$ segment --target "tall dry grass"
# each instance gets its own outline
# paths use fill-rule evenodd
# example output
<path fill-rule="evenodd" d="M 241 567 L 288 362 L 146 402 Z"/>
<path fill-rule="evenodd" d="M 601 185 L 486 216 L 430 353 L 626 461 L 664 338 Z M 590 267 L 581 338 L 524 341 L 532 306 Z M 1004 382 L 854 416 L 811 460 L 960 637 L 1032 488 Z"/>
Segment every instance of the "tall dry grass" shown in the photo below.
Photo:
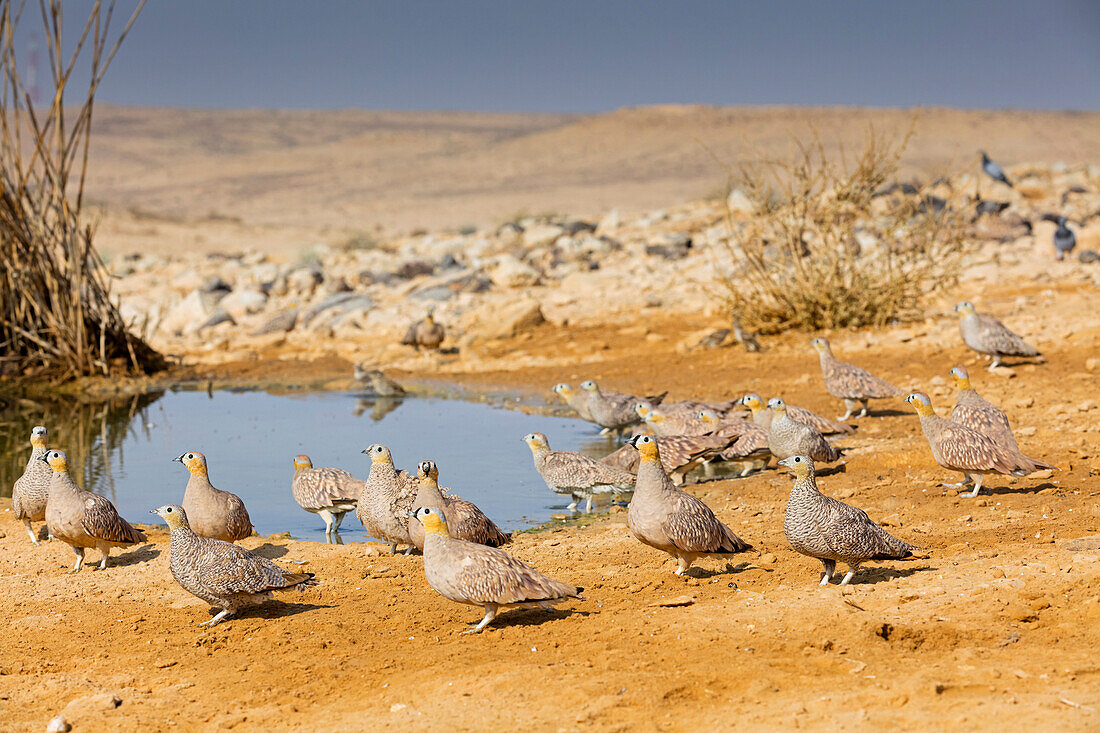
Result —
<path fill-rule="evenodd" d="M 64 377 L 123 369 L 146 371 L 162 366 L 161 357 L 142 340 L 129 333 L 111 296 L 108 272 L 93 246 L 93 229 L 81 221 L 95 95 L 110 63 L 145 2 L 141 0 L 118 35 L 111 33 L 114 3 L 93 2 L 74 48 L 66 52 L 62 45 L 63 1 L 41 0 L 38 4 L 0 0 L 0 187 L 0 364 L 6 373 L 43 368 Z M 44 31 L 50 100 L 42 104 L 35 100 L 22 75 L 19 46 L 29 27 Z M 77 89 L 81 101 L 70 107 L 67 92 L 86 74 L 88 80 Z"/>
<path fill-rule="evenodd" d="M 752 213 L 726 210 L 730 236 L 720 248 L 719 279 L 713 294 L 748 328 L 768 333 L 791 329 L 853 328 L 919 318 L 928 298 L 956 283 L 964 246 L 965 212 L 943 207 L 924 189 L 913 195 L 876 195 L 887 183 L 896 179 L 899 159 L 912 135 L 912 127 L 907 133 L 888 138 L 869 130 L 862 149 L 850 161 L 843 150 L 831 157 L 816 133 L 808 143 L 796 143 L 797 152 L 788 159 L 766 158 L 741 166 L 730 181 L 751 201 Z"/>

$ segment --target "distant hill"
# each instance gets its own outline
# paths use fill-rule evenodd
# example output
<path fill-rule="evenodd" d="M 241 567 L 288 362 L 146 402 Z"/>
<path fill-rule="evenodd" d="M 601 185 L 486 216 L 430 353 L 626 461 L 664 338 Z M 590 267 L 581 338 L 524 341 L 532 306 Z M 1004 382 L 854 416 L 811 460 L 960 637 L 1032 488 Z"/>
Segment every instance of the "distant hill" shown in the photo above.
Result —
<path fill-rule="evenodd" d="M 559 211 L 591 215 L 612 207 L 635 209 L 662 207 L 715 192 L 724 185 L 726 174 L 720 161 L 734 163 L 758 149 L 777 155 L 788 152 L 793 136 L 806 137 L 812 124 L 830 145 L 838 140 L 855 150 L 870 125 L 879 131 L 905 130 L 913 112 L 897 109 L 667 106 L 632 108 L 591 116 L 441 112 L 205 110 L 97 106 L 88 195 L 108 208 L 179 220 L 228 219 L 251 225 L 367 230 L 380 225 L 390 230 L 491 224 L 517 212 Z M 907 172 L 933 174 L 971 164 L 980 147 L 1006 165 L 1024 162 L 1100 163 L 1100 113 L 928 109 L 920 112 L 917 134 L 904 160 Z"/>

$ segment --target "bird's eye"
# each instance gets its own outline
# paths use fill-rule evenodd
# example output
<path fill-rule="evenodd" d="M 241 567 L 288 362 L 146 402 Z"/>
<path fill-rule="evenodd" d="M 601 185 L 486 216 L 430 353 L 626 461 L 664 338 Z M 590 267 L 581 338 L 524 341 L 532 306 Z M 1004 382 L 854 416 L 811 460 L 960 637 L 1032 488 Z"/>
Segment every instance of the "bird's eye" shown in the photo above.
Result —
<path fill-rule="evenodd" d="M 174 510 L 170 507 L 166 509 L 166 513 L 172 513 Z"/>

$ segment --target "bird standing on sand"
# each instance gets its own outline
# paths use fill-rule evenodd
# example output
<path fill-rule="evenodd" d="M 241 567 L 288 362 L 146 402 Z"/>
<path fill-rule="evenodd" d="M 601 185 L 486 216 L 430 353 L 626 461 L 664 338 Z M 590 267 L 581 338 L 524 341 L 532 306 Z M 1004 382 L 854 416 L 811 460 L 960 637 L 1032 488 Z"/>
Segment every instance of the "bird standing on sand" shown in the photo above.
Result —
<path fill-rule="evenodd" d="M 500 549 L 462 540 L 451 536 L 445 516 L 439 508 L 421 507 L 415 511 L 415 521 L 419 521 L 424 530 L 424 570 L 428 584 L 445 598 L 458 603 L 484 608 L 485 614 L 481 621 L 462 633 L 479 633 L 504 609 L 523 607 L 549 608 L 568 599 L 584 599 L 580 594 L 583 589 L 548 577 Z"/>
<path fill-rule="evenodd" d="M 851 425 L 827 418 L 804 408 L 787 404 L 787 415 L 796 422 L 811 426 L 816 429 L 824 435 L 841 434 L 846 434 L 854 432 L 855 428 Z M 747 394 L 738 401 L 750 409 L 753 422 L 765 430 L 769 429 L 772 417 L 772 413 L 762 398 L 756 394 Z"/>
<path fill-rule="evenodd" d="M 417 494 L 413 504 L 413 511 L 425 506 L 441 510 L 444 514 L 451 537 L 493 547 L 498 547 L 511 541 L 511 535 L 504 532 L 474 504 L 459 497 L 441 490 L 438 484 L 438 469 L 434 461 L 426 460 L 418 464 L 417 476 L 419 485 Z M 417 549 L 424 551 L 424 528 L 418 521 L 408 521 L 409 536 Z"/>
<path fill-rule="evenodd" d="M 868 404 L 870 399 L 879 399 L 899 396 L 902 392 L 899 388 L 872 375 L 860 367 L 837 360 L 832 352 L 829 340 L 823 337 L 812 339 L 811 345 L 818 351 L 824 384 L 828 394 L 845 401 L 846 413 L 837 419 L 842 422 L 850 418 L 857 404 L 862 404 L 862 409 L 857 417 L 868 415 Z"/>
<path fill-rule="evenodd" d="M 443 326 L 434 320 L 434 308 L 429 308 L 425 318 L 411 325 L 400 343 L 404 345 L 413 346 L 418 352 L 421 347 L 431 350 L 438 350 L 445 337 L 445 332 Z"/>
<path fill-rule="evenodd" d="M 300 507 L 321 517 L 325 523 L 325 536 L 332 543 L 333 535 L 337 535 L 345 514 L 355 511 L 357 501 L 362 492 L 364 481 L 356 478 L 345 470 L 330 467 L 314 468 L 309 455 L 299 454 L 294 459 L 294 474 L 291 485 L 293 497 Z"/>
<path fill-rule="evenodd" d="M 960 333 L 965 344 L 974 351 L 993 358 L 989 368 L 993 369 L 1001 365 L 1003 356 L 1041 357 L 1041 353 L 1023 340 L 1020 336 L 1009 329 L 1001 322 L 991 316 L 977 313 L 973 304 L 966 300 L 957 304 L 953 309 L 960 314 Z"/>
<path fill-rule="evenodd" d="M 712 555 L 727 555 L 753 549 L 721 522 L 704 502 L 674 485 L 662 467 L 656 438 L 648 436 L 637 436 L 630 441 L 640 455 L 635 491 L 627 510 L 627 523 L 633 535 L 643 543 L 667 553 L 678 560 L 675 575 L 683 575 L 697 558 Z"/>
<path fill-rule="evenodd" d="M 588 402 L 589 398 L 586 392 L 576 390 L 571 385 L 564 383 L 559 383 L 550 390 L 556 394 L 583 419 L 590 422 L 595 422 L 588 408 Z"/>
<path fill-rule="evenodd" d="M 1001 166 L 997 163 L 989 158 L 985 151 L 980 151 L 982 170 L 991 178 L 1011 187 L 1013 185 L 1006 176 Z"/>
<path fill-rule="evenodd" d="M 1057 219 L 1058 226 L 1053 235 L 1053 243 L 1055 250 L 1057 261 L 1063 261 L 1066 255 L 1072 252 L 1076 245 L 1076 238 L 1072 230 L 1068 229 L 1066 217 L 1060 215 Z"/>
<path fill-rule="evenodd" d="M 818 462 L 834 462 L 843 457 L 845 450 L 831 445 L 820 432 L 811 426 L 793 421 L 788 415 L 785 402 L 780 398 L 772 398 L 768 403 L 768 407 L 773 413 L 768 433 L 768 443 L 771 453 L 778 459 L 784 459 L 796 455 L 806 455 Z"/>
<path fill-rule="evenodd" d="M 816 485 L 814 463 L 810 457 L 795 455 L 778 462 L 789 468 L 795 477 L 786 507 L 784 521 L 784 533 L 792 548 L 797 552 L 820 560 L 825 568 L 820 585 L 827 585 L 834 574 L 837 562 L 844 562 L 850 568 L 839 584 L 847 586 L 862 563 L 870 560 L 909 559 L 916 547 L 894 537 L 872 521 L 864 511 L 822 494 Z"/>
<path fill-rule="evenodd" d="M 307 587 L 315 584 L 313 573 L 293 573 L 283 569 L 267 559 L 232 543 L 200 536 L 190 529 L 185 509 L 177 505 L 166 505 L 150 512 L 163 518 L 170 529 L 170 571 L 175 579 L 186 591 L 207 602 L 219 611 L 214 617 L 198 625 L 211 627 L 243 608 L 270 600 L 273 591 Z"/>
<path fill-rule="evenodd" d="M 53 473 L 49 466 L 41 459 L 48 451 L 48 430 L 42 426 L 37 426 L 32 429 L 30 439 L 32 452 L 21 477 L 15 481 L 12 491 L 12 509 L 15 519 L 22 521 L 33 544 L 40 544 L 36 533 L 32 527 L 32 522 L 44 521 L 49 493 L 49 486 Z"/>
<path fill-rule="evenodd" d="M 66 455 L 62 451 L 50 450 L 38 460 L 45 462 L 53 472 L 50 482 L 46 511 L 46 524 L 51 535 L 72 547 L 77 556 L 77 560 L 70 573 L 77 573 L 82 569 L 87 548 L 97 549 L 103 556 L 98 569 L 106 569 L 111 547 L 125 547 L 146 541 L 146 534 L 136 529 L 120 516 L 112 503 L 105 497 L 80 489 L 69 475 Z"/>
<path fill-rule="evenodd" d="M 235 494 L 215 488 L 210 482 L 206 457 L 198 451 L 190 451 L 172 459 L 186 466 L 190 474 L 186 487 L 182 505 L 188 516 L 192 531 L 201 536 L 230 542 L 238 541 L 252 535 L 253 527 L 243 501 Z"/>
<path fill-rule="evenodd" d="M 531 451 L 535 467 L 551 492 L 572 496 L 572 502 L 567 508 L 574 511 L 582 498 L 586 501 L 585 513 L 591 512 L 593 499 L 597 495 L 609 495 L 629 492 L 634 485 L 634 475 L 613 465 L 600 462 L 576 452 L 550 450 L 547 437 L 542 433 L 536 432 L 525 435 L 523 439 Z"/>
<path fill-rule="evenodd" d="M 764 351 L 756 335 L 751 332 L 744 329 L 739 319 L 735 318 L 732 321 L 732 331 L 735 338 L 744 348 L 746 352 L 753 353 L 758 353 Z"/>
<path fill-rule="evenodd" d="M 403 470 L 399 470 L 394 466 L 391 452 L 385 445 L 373 444 L 361 452 L 370 456 L 371 465 L 369 474 L 357 503 L 356 514 L 369 535 L 390 544 L 391 555 L 396 553 L 398 544 L 407 545 L 406 555 L 411 554 L 413 547 L 408 528 L 410 512 L 418 490 L 417 481 Z"/>
<path fill-rule="evenodd" d="M 971 498 L 979 495 L 985 474 L 997 473 L 1021 477 L 1042 469 L 1053 469 L 1057 467 L 1026 456 L 1019 452 L 1001 446 L 985 435 L 936 415 L 927 395 L 919 392 L 910 394 L 905 401 L 913 405 L 920 419 L 921 427 L 937 463 L 947 469 L 960 472 L 963 476 L 963 481 L 949 487 L 960 488 L 971 480 L 975 484 L 972 492 L 966 495 Z"/>
<path fill-rule="evenodd" d="M 1014 451 L 1019 451 L 1019 447 L 1013 433 L 1007 416 L 1003 410 L 982 398 L 971 385 L 967 370 L 960 366 L 952 369 L 950 373 L 959 390 L 955 404 L 950 417 L 951 421 L 980 433 L 991 439 L 1002 447 Z"/>
<path fill-rule="evenodd" d="M 353 370 L 355 379 L 366 384 L 371 390 L 373 394 L 379 397 L 404 397 L 407 393 L 405 389 L 395 381 L 384 374 L 380 369 L 362 364 L 355 364 Z"/>
<path fill-rule="evenodd" d="M 767 466 L 772 456 L 768 443 L 768 431 L 757 424 L 740 418 L 722 418 L 712 411 L 704 410 L 699 413 L 700 418 L 712 426 L 715 434 L 727 438 L 735 438 L 719 454 L 719 458 L 728 463 L 741 465 L 741 470 L 737 477 L 744 477 L 756 470 L 762 470 Z M 659 445 L 663 460 L 665 450 Z"/>

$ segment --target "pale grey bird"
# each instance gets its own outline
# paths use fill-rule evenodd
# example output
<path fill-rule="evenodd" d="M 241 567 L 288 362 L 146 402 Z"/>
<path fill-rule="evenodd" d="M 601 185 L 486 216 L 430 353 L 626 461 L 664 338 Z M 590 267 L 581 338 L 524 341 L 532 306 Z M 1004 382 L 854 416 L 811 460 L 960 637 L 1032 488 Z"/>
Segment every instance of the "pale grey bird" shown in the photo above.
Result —
<path fill-rule="evenodd" d="M 150 512 L 163 518 L 170 530 L 170 571 L 177 582 L 188 592 L 205 601 L 219 611 L 214 617 L 198 625 L 211 627 L 245 607 L 267 602 L 274 591 L 305 587 L 315 584 L 313 573 L 292 573 L 276 565 L 269 560 L 235 544 L 198 535 L 190 529 L 186 513 L 179 505 L 166 505 Z"/>
<path fill-rule="evenodd" d="M 595 422 L 588 407 L 589 395 L 585 392 L 574 389 L 571 385 L 564 383 L 558 383 L 551 390 L 570 407 L 583 419 L 590 422 Z"/>
<path fill-rule="evenodd" d="M 32 452 L 22 476 L 14 482 L 12 493 L 12 510 L 16 520 L 22 521 L 33 544 L 40 544 L 31 522 L 45 521 L 47 504 L 49 493 L 49 486 L 53 473 L 51 469 L 42 459 L 48 451 L 48 430 L 42 426 L 37 426 L 32 429 L 30 439 Z"/>
<path fill-rule="evenodd" d="M 780 398 L 772 398 L 767 404 L 773 414 L 768 433 L 768 445 L 771 452 L 777 459 L 784 459 L 793 455 L 809 455 L 817 462 L 834 462 L 843 457 L 845 449 L 836 447 L 830 444 L 821 433 L 811 426 L 793 421 L 788 415 L 785 402 Z"/>
<path fill-rule="evenodd" d="M 384 374 L 380 369 L 364 364 L 354 364 L 353 373 L 356 380 L 361 382 L 368 386 L 373 394 L 380 397 L 402 397 L 407 395 L 407 391 L 398 383 Z"/>
<path fill-rule="evenodd" d="M 984 314 L 979 314 L 972 303 L 965 301 L 957 304 L 954 310 L 960 314 L 960 333 L 965 344 L 974 351 L 992 357 L 990 369 L 1001 366 L 1003 356 L 1041 357 L 1041 353 L 995 318 Z"/>
<path fill-rule="evenodd" d="M 830 342 L 826 337 L 812 339 L 811 344 L 818 353 L 825 388 L 830 395 L 844 401 L 847 413 L 837 419 L 841 422 L 850 418 L 857 405 L 862 405 L 862 409 L 857 417 L 866 416 L 868 412 L 870 399 L 880 399 L 899 396 L 903 393 L 899 388 L 871 374 L 858 366 L 840 361 L 833 355 Z"/>
<path fill-rule="evenodd" d="M 396 553 L 398 544 L 407 545 L 405 555 L 411 554 L 414 547 L 408 530 L 409 515 L 418 490 L 417 480 L 404 471 L 395 468 L 390 450 L 382 444 L 373 444 L 361 452 L 370 456 L 371 468 L 356 507 L 356 514 L 369 535 L 390 544 L 390 553 Z"/>
<path fill-rule="evenodd" d="M 795 477 L 785 510 L 784 533 L 791 546 L 796 552 L 819 559 L 825 568 L 820 585 L 827 585 L 834 574 L 837 562 L 844 562 L 850 567 L 839 585 L 847 585 L 863 562 L 871 560 L 902 560 L 911 558 L 916 547 L 894 537 L 872 521 L 864 511 L 822 494 L 816 484 L 813 460 L 807 456 L 795 455 L 777 462 L 789 468 Z"/>
<path fill-rule="evenodd" d="M 981 157 L 982 170 L 991 178 L 1011 187 L 1013 185 L 1006 176 L 1001 166 L 997 163 L 989 158 L 985 151 L 980 151 Z"/>
<path fill-rule="evenodd" d="M 593 422 L 608 430 L 619 430 L 639 424 L 641 420 L 634 408 L 637 403 L 644 402 L 652 406 L 659 405 L 668 392 L 641 398 L 634 396 L 600 388 L 594 380 L 586 380 L 580 384 L 580 389 L 588 395 L 587 408 Z"/>
<path fill-rule="evenodd" d="M 447 599 L 461 604 L 482 607 L 486 613 L 480 622 L 462 633 L 480 633 L 502 610 L 519 607 L 534 607 L 549 608 L 568 599 L 584 600 L 580 594 L 584 589 L 552 579 L 500 549 L 455 538 L 449 534 L 446 518 L 440 508 L 422 507 L 415 511 L 415 521 L 419 521 L 424 528 L 424 568 L 427 581 L 431 587 Z"/>

